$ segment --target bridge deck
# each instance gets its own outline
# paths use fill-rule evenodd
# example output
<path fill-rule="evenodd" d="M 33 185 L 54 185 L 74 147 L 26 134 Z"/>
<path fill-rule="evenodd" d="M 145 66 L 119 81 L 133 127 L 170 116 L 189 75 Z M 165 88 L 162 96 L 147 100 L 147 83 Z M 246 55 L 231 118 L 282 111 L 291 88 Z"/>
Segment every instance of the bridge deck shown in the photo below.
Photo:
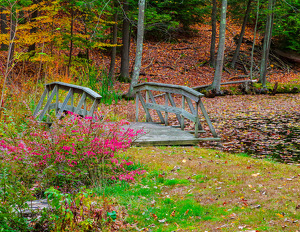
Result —
<path fill-rule="evenodd" d="M 141 146 L 167 146 L 178 145 L 176 146 L 185 145 L 197 145 L 198 141 L 209 140 L 219 141 L 219 138 L 195 138 L 193 134 L 183 130 L 169 126 L 160 125 L 160 124 L 140 122 L 132 122 L 129 127 L 135 130 L 143 129 L 147 133 L 139 137 L 136 141 L 135 139 L 134 145 Z"/>

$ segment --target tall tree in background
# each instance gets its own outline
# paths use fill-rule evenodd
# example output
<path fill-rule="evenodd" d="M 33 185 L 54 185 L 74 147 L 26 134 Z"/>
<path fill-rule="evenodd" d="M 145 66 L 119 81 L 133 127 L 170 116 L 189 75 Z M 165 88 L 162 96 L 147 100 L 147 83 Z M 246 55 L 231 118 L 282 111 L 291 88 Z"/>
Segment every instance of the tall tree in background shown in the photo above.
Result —
<path fill-rule="evenodd" d="M 129 90 L 127 94 L 128 97 L 133 97 L 133 88 L 138 82 L 141 65 L 142 57 L 143 46 L 144 30 L 144 25 L 145 5 L 145 0 L 139 0 L 139 12 L 138 19 L 137 36 L 136 55 L 135 59 L 134 68 L 133 72 L 130 86 Z"/>
<path fill-rule="evenodd" d="M 212 0 L 212 10 L 211 17 L 212 31 L 211 38 L 210 55 L 210 65 L 214 67 L 215 67 L 215 52 L 216 34 L 216 30 L 217 12 L 217 2 L 216 0 Z"/>
<path fill-rule="evenodd" d="M 123 5 L 123 11 L 124 15 L 122 31 L 122 41 L 121 60 L 121 65 L 120 76 L 119 78 L 121 81 L 130 82 L 129 67 L 129 62 L 130 42 L 130 21 L 128 17 L 129 8 L 129 4 L 128 0 L 124 0 Z"/>
<path fill-rule="evenodd" d="M 237 44 L 236 48 L 231 65 L 232 68 L 236 67 L 235 66 L 235 64 L 238 59 L 239 55 L 240 47 L 242 43 L 243 37 L 245 32 L 246 24 L 247 24 L 251 9 L 251 4 L 252 0 L 248 0 L 247 8 L 246 11 L 243 22 L 241 30 Z"/>
<path fill-rule="evenodd" d="M 31 13 L 30 22 L 35 22 L 37 17 L 38 17 L 38 9 L 37 8 L 33 9 L 33 12 Z M 32 52 L 35 51 L 36 47 L 36 43 L 34 42 L 33 44 L 29 45 L 28 50 L 28 52 Z M 33 34 L 37 32 L 37 28 L 38 27 L 34 26 L 30 29 L 30 33 Z M 39 1 L 38 0 L 34 0 L 33 2 L 34 4 L 38 4 Z"/>
<path fill-rule="evenodd" d="M 210 87 L 210 89 L 214 90 L 216 93 L 220 93 L 220 87 L 222 74 L 224 58 L 225 41 L 226 27 L 226 20 L 227 4 L 227 0 L 222 0 L 222 4 L 220 22 L 219 37 L 219 41 L 217 57 L 216 65 L 215 70 L 214 79 L 212 84 Z"/>
<path fill-rule="evenodd" d="M 118 13 L 116 8 L 113 16 L 113 20 L 114 22 L 112 30 L 112 39 L 111 43 L 116 46 L 112 47 L 111 54 L 111 60 L 110 62 L 109 77 L 111 81 L 114 75 L 115 64 L 117 49 L 116 44 L 117 46 L 117 35 L 118 29 L 117 31 L 118 21 L 117 23 L 118 17 Z"/>
<path fill-rule="evenodd" d="M 264 87 L 266 87 L 266 80 L 267 66 L 269 57 L 270 45 L 271 45 L 272 31 L 273 26 L 274 12 L 275 0 L 269 0 L 268 3 L 268 12 L 266 26 L 264 39 L 263 46 L 263 50 L 261 63 L 260 70 L 260 77 L 259 82 L 263 84 L 261 85 Z"/>

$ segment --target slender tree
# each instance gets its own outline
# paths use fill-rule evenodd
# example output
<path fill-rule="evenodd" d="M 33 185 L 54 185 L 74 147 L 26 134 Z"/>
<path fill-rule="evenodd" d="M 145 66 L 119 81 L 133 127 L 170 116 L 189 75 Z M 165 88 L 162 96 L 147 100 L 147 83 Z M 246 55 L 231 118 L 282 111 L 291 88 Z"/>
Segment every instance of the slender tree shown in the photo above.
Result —
<path fill-rule="evenodd" d="M 220 87 L 222 74 L 224 57 L 225 44 L 226 24 L 227 1 L 228 0 L 222 0 L 222 5 L 220 21 L 219 37 L 219 41 L 217 57 L 216 65 L 215 70 L 214 79 L 212 84 L 209 88 L 217 92 L 218 94 L 220 91 Z"/>
<path fill-rule="evenodd" d="M 239 56 L 240 47 L 242 43 L 243 37 L 245 32 L 246 24 L 247 24 L 251 9 L 251 6 L 252 0 L 248 0 L 247 8 L 246 11 L 243 22 L 241 30 L 237 44 L 236 48 L 231 65 L 232 68 L 236 67 L 235 66 L 235 64 Z"/>
<path fill-rule="evenodd" d="M 30 22 L 35 22 L 37 17 L 38 17 L 38 9 L 34 9 L 32 13 L 30 18 Z M 30 45 L 29 44 L 28 51 L 29 52 L 35 51 L 36 45 L 36 43 L 34 43 Z M 34 26 L 30 29 L 30 33 L 35 33 L 37 32 L 37 28 L 38 27 Z M 36 4 L 40 1 L 37 0 L 34 0 L 33 3 Z"/>
<path fill-rule="evenodd" d="M 217 2 L 216 0 L 212 0 L 212 12 L 211 16 L 212 30 L 211 38 L 210 55 L 210 65 L 214 67 L 215 67 L 215 52 L 216 34 L 216 30 L 217 12 Z"/>
<path fill-rule="evenodd" d="M 253 62 L 254 52 L 256 40 L 256 36 L 257 28 L 259 13 L 259 0 L 257 0 L 256 18 L 254 31 L 253 42 L 251 53 L 251 61 L 250 74 L 250 78 L 252 81 L 253 77 Z"/>
<path fill-rule="evenodd" d="M 132 76 L 132 78 L 129 90 L 127 94 L 128 97 L 132 97 L 133 95 L 133 88 L 138 82 L 141 65 L 142 57 L 143 46 L 144 30 L 144 25 L 145 5 L 145 0 L 139 0 L 139 12 L 138 19 L 137 36 L 136 55 L 135 59 L 134 68 Z"/>
<path fill-rule="evenodd" d="M 116 46 L 113 46 L 111 52 L 111 59 L 110 63 L 109 76 L 110 80 L 112 79 L 114 75 L 115 63 L 117 50 Z M 116 9 L 116 12 L 114 14 L 113 19 L 115 23 L 113 26 L 113 34 L 112 43 L 113 45 L 117 45 L 117 35 L 118 29 L 117 31 L 117 26 L 118 14 Z"/>
<path fill-rule="evenodd" d="M 127 14 L 129 10 L 129 4 L 128 0 L 124 0 L 123 6 L 124 14 L 123 24 L 122 31 L 122 42 L 121 59 L 121 63 L 120 78 L 119 78 L 121 81 L 130 82 L 129 73 L 129 62 L 130 42 L 130 22 Z"/>
<path fill-rule="evenodd" d="M 269 0 L 268 3 L 268 12 L 266 26 L 264 39 L 263 46 L 263 50 L 261 63 L 260 70 L 260 77 L 259 82 L 263 84 L 262 85 L 265 89 L 266 85 L 266 79 L 267 67 L 269 56 L 270 47 L 272 35 L 273 20 L 274 16 L 274 12 L 275 0 Z"/>

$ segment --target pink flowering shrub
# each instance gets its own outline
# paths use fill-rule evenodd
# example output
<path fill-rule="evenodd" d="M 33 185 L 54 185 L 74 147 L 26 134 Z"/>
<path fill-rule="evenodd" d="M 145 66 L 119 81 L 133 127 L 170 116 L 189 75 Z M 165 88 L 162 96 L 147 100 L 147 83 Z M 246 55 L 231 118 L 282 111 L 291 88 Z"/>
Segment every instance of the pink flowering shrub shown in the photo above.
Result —
<path fill-rule="evenodd" d="M 118 151 L 126 150 L 141 131 L 134 131 L 131 129 L 123 129 L 129 123 L 123 120 L 118 122 L 109 122 L 97 117 L 92 118 L 88 117 L 82 118 L 69 112 L 62 120 L 55 120 L 50 129 L 44 124 L 38 123 L 31 117 L 27 118 L 26 126 L 23 131 L 18 134 L 7 133 L 8 137 L 2 136 L 0 143 L 0 162 L 2 162 L 2 166 L 9 165 L 14 173 L 20 176 L 22 180 L 28 184 L 33 183 L 32 188 L 41 189 L 43 190 L 51 186 L 56 186 L 60 188 L 64 188 L 67 192 L 73 187 L 81 185 L 88 185 L 95 184 L 101 180 L 119 180 L 132 181 L 136 175 L 143 174 L 142 170 L 132 170 L 128 167 L 133 165 L 133 162 L 118 159 L 116 155 Z"/>

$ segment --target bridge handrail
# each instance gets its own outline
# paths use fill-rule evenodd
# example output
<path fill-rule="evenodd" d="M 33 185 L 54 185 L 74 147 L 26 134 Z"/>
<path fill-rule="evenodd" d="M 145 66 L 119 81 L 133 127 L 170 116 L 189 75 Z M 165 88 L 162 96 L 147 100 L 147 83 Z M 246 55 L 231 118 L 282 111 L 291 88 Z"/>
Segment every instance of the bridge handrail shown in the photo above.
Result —
<path fill-rule="evenodd" d="M 100 103 L 101 95 L 90 89 L 89 88 L 71 84 L 60 82 L 53 82 L 45 85 L 45 89 L 41 97 L 33 114 L 34 118 L 39 114 L 38 120 L 41 121 L 47 112 L 51 109 L 55 109 L 56 117 L 61 118 L 64 111 L 70 111 L 77 114 L 84 116 L 92 116 L 97 108 L 98 104 Z M 62 103 L 59 102 L 59 90 L 69 91 L 66 97 Z M 76 108 L 74 105 L 74 93 L 80 94 L 81 97 Z M 89 111 L 87 110 L 86 99 L 88 97 L 94 101 Z M 47 100 L 46 104 L 40 113 L 40 110 L 47 95 Z M 56 95 L 56 99 L 55 103 L 51 103 L 54 97 Z M 72 101 L 70 105 L 68 104 L 69 100 Z M 84 107 L 82 110 L 82 106 Z"/>
<path fill-rule="evenodd" d="M 162 124 L 168 125 L 168 113 L 175 113 L 176 116 L 182 130 L 184 130 L 184 119 L 187 118 L 195 123 L 195 137 L 198 137 L 198 132 L 205 132 L 202 127 L 199 120 L 198 110 L 200 109 L 215 139 L 218 137 L 211 122 L 203 104 L 201 99 L 204 95 L 188 87 L 184 86 L 175 85 L 158 83 L 149 82 L 135 85 L 133 89 L 136 94 L 136 120 L 138 123 L 139 109 L 138 103 L 141 102 L 143 108 L 146 114 L 146 122 L 153 122 L 152 118 L 148 109 L 152 109 L 156 110 Z M 165 105 L 157 104 L 154 96 L 151 91 L 155 91 L 164 92 L 164 93 L 156 96 L 165 96 Z M 178 94 L 182 96 L 181 107 L 177 107 L 172 95 L 173 94 Z M 144 98 L 141 93 L 141 91 L 146 91 L 146 97 Z M 191 112 L 191 113 L 186 110 L 186 102 Z M 165 112 L 165 117 L 163 117 L 161 111 Z M 195 108 L 194 106 L 191 100 L 195 101 Z M 170 101 L 171 106 L 168 105 Z"/>
<path fill-rule="evenodd" d="M 149 90 L 167 92 L 171 93 L 184 95 L 184 96 L 189 98 L 195 101 L 199 101 L 200 98 L 204 96 L 205 95 L 191 88 L 184 86 L 168 84 L 157 83 L 151 82 L 145 82 L 147 83 L 142 83 L 135 86 L 133 87 L 134 91 Z"/>
<path fill-rule="evenodd" d="M 96 99 L 100 99 L 102 98 L 101 95 L 100 95 L 94 91 L 86 87 L 75 85 L 67 83 L 59 82 L 52 82 L 44 85 L 49 88 L 50 91 L 54 89 L 55 85 L 56 85 L 61 89 L 68 91 L 71 87 L 72 88 L 74 93 L 77 93 L 82 94 L 84 92 L 90 96 L 90 98 Z"/>

